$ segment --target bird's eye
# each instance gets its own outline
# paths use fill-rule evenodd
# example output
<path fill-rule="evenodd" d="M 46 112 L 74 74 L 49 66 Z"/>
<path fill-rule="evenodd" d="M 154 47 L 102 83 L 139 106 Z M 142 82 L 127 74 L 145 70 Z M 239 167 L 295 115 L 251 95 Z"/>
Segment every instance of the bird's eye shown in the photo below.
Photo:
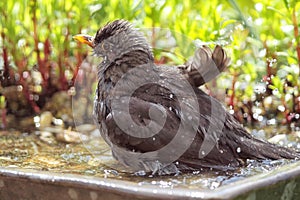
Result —
<path fill-rule="evenodd" d="M 108 50 L 108 48 L 109 48 L 107 43 L 103 43 L 102 46 L 103 51 L 104 50 Z"/>

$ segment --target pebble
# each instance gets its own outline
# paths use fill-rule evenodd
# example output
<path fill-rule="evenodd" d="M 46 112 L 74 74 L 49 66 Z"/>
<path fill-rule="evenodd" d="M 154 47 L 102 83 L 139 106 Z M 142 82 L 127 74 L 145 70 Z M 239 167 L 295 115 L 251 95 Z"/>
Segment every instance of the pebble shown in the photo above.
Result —
<path fill-rule="evenodd" d="M 51 126 L 52 120 L 53 120 L 53 116 L 51 112 L 50 111 L 47 111 L 43 112 L 40 116 L 40 120 L 39 124 L 40 122 L 40 126 L 41 128 L 43 127 L 47 127 Z"/>

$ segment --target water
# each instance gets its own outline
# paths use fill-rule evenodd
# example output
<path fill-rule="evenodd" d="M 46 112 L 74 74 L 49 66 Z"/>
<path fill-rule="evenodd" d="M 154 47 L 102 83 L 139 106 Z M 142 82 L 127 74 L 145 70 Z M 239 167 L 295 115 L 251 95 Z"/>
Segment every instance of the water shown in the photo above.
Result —
<path fill-rule="evenodd" d="M 137 173 L 130 172 L 113 159 L 109 147 L 100 139 L 90 141 L 90 143 L 68 144 L 57 142 L 48 143 L 40 139 L 39 135 L 35 134 L 28 134 L 17 132 L 0 132 L 0 166 L 27 168 L 39 170 L 46 170 L 54 172 L 79 174 L 110 179 L 124 180 L 136 183 L 140 186 L 154 185 L 160 188 L 200 188 L 213 190 L 219 187 L 245 178 L 251 176 L 271 171 L 284 165 L 296 161 L 282 160 L 273 161 L 267 160 L 261 162 L 250 160 L 247 161 L 247 166 L 234 171 L 223 172 L 209 171 L 195 171 L 187 173 L 181 173 L 177 175 L 163 176 L 154 176 L 141 171 Z M 92 153 L 88 145 L 95 147 Z"/>
<path fill-rule="evenodd" d="M 266 172 L 271 171 L 284 165 L 295 162 L 295 161 L 282 160 L 274 161 L 267 160 L 262 162 L 258 162 L 253 160 L 247 160 L 247 166 L 239 169 L 235 171 L 222 172 L 210 171 L 204 173 L 200 171 L 196 171 L 185 174 L 181 174 L 177 176 L 151 177 L 153 176 L 144 177 L 144 180 L 140 181 L 138 185 L 154 185 L 163 188 L 172 188 L 181 187 L 193 189 L 197 188 L 208 189 L 215 189 L 223 185 L 226 185 L 236 181 L 244 179 L 247 177 Z M 137 178 L 133 178 L 134 181 L 139 181 L 139 177 L 135 177 Z"/>

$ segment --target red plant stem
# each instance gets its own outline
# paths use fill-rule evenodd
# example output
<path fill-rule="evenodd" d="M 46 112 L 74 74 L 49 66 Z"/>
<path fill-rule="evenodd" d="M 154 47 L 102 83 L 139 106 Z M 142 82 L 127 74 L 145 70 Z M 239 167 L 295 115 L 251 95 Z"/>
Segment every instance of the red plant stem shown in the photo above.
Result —
<path fill-rule="evenodd" d="M 81 51 L 77 51 L 76 56 L 77 63 L 75 68 L 73 72 L 73 75 L 71 81 L 71 86 L 75 86 L 75 82 L 79 71 L 81 65 L 83 61 L 87 55 L 85 52 L 84 55 Z M 78 43 L 79 46 L 78 49 L 82 49 L 82 47 L 81 43 Z M 80 27 L 78 32 L 81 32 L 81 27 Z"/>
<path fill-rule="evenodd" d="M 81 63 L 82 65 L 83 57 L 79 51 L 76 55 L 77 63 L 74 71 L 73 74 L 71 81 L 71 86 L 74 86 L 75 85 L 75 81 L 79 71 L 80 67 Z"/>
<path fill-rule="evenodd" d="M 23 70 L 27 64 L 27 59 L 25 58 L 21 58 L 20 60 L 16 60 L 15 58 L 15 62 L 18 67 L 18 71 L 19 75 L 20 76 L 17 84 L 18 84 L 22 85 L 23 89 L 22 91 L 26 100 L 27 100 L 31 107 L 34 111 L 35 113 L 39 113 L 40 112 L 40 108 L 39 107 L 31 96 L 32 95 L 30 90 L 29 89 L 28 84 L 24 78 L 23 75 Z"/>
<path fill-rule="evenodd" d="M 37 8 L 37 2 L 38 1 L 34 0 L 33 12 L 32 14 L 33 30 L 34 46 L 34 50 L 36 53 L 38 67 L 39 71 L 41 74 L 43 81 L 42 80 L 42 85 L 44 90 L 47 90 L 48 84 L 48 69 L 47 71 L 48 65 L 48 56 L 50 52 L 50 42 L 48 38 L 45 40 L 44 45 L 44 59 L 41 58 L 41 53 L 39 49 L 38 45 L 40 41 L 38 36 L 38 32 L 37 25 L 38 24 L 37 19 L 36 12 Z"/>
<path fill-rule="evenodd" d="M 235 86 L 237 79 L 237 73 L 234 73 L 233 75 L 232 86 L 231 87 L 232 93 L 230 97 L 229 106 L 230 104 L 232 110 L 234 108 L 234 104 L 235 90 Z"/>
<path fill-rule="evenodd" d="M 4 73 L 3 75 L 5 80 L 9 80 L 8 79 L 11 75 L 10 69 L 9 67 L 8 54 L 7 49 L 4 44 L 2 48 L 3 53 L 2 58 L 3 56 L 4 66 Z M 1 35 L 3 43 L 4 43 L 5 39 L 5 33 L 3 32 L 2 31 Z"/>
<path fill-rule="evenodd" d="M 8 57 L 7 48 L 5 46 L 4 44 L 2 49 L 3 51 L 3 55 L 4 67 L 5 71 L 9 71 L 9 66 Z M 4 43 L 5 39 L 5 33 L 3 32 L 2 31 L 1 35 L 3 43 Z"/>
<path fill-rule="evenodd" d="M 288 120 L 288 116 L 290 112 L 290 111 L 287 106 L 287 104 L 284 98 L 284 97 L 284 96 L 280 98 L 282 99 L 280 99 L 282 104 L 284 107 L 285 108 L 283 114 L 284 112 L 284 115 L 286 119 L 286 123 L 289 124 L 290 122 L 289 118 Z M 285 122 L 283 121 L 280 123 L 285 124 Z"/>
<path fill-rule="evenodd" d="M 63 66 L 64 66 L 65 62 L 64 63 L 65 58 L 63 58 L 63 55 L 61 55 L 58 60 L 59 74 L 59 78 L 60 88 L 61 90 L 65 90 L 68 89 L 68 85 L 65 75 L 65 70 Z"/>
<path fill-rule="evenodd" d="M 300 46 L 299 31 L 297 19 L 295 8 L 295 6 L 292 13 L 292 20 L 294 28 L 294 35 L 296 42 L 296 50 L 298 59 L 299 73 L 299 77 L 300 75 Z M 293 95 L 293 110 L 295 113 L 297 104 L 295 100 L 299 98 L 299 94 L 298 97 L 297 97 L 294 92 Z"/>
<path fill-rule="evenodd" d="M 42 84 L 44 89 L 48 89 L 49 84 L 51 84 L 49 80 L 50 80 L 50 76 L 49 78 L 51 72 L 49 71 L 51 70 L 50 67 L 51 67 L 49 63 L 49 58 L 51 53 L 51 49 L 50 46 L 51 46 L 49 37 L 47 37 L 44 43 L 44 58 L 41 64 L 39 65 L 44 65 L 40 67 L 41 73 L 43 80 Z"/>
<path fill-rule="evenodd" d="M 4 44 L 2 49 L 3 53 L 4 69 L 3 77 L 4 75 L 4 80 L 7 80 L 9 78 L 10 74 L 8 58 L 7 49 Z M 7 122 L 6 117 L 7 111 L 5 107 L 2 110 L 1 118 L 3 126 L 2 128 L 6 128 L 7 126 Z M 4 43 L 5 39 L 5 33 L 3 32 L 2 31 L 1 35 L 3 43 Z M 7 84 L 6 82 L 5 86 Z M 3 84 L 2 86 L 4 86 Z"/>
<path fill-rule="evenodd" d="M 23 57 L 19 60 L 15 59 L 14 61 L 18 67 L 19 80 L 18 80 L 17 84 L 22 86 L 22 91 L 26 100 L 27 100 L 31 107 L 34 111 L 35 113 L 39 113 L 40 111 L 40 109 L 34 100 L 31 96 L 32 95 L 29 89 L 28 84 L 23 76 L 24 69 L 27 64 L 27 59 Z"/>
<path fill-rule="evenodd" d="M 23 92 L 25 96 L 25 97 L 31 106 L 35 113 L 39 113 L 40 112 L 40 108 L 39 107 L 31 96 L 32 95 L 29 90 L 27 86 L 27 84 L 23 77 L 22 78 L 22 74 L 20 77 L 20 81 L 19 81 L 23 88 Z"/>
<path fill-rule="evenodd" d="M 267 78 L 270 78 L 265 81 L 269 82 L 271 81 L 272 73 L 271 64 L 272 60 L 271 62 L 268 58 L 267 60 L 267 64 L 266 62 L 267 68 Z"/>
<path fill-rule="evenodd" d="M 268 57 L 269 55 L 270 57 L 270 54 L 269 49 L 267 45 L 267 41 L 265 40 L 263 43 L 263 45 L 266 50 L 266 59 L 267 57 L 266 62 L 266 68 L 267 66 L 266 71 L 266 78 L 270 78 L 264 81 L 267 81 L 269 82 L 271 80 L 272 72 L 270 65 L 270 61 Z"/>
<path fill-rule="evenodd" d="M 63 48 L 64 47 L 62 56 L 64 57 L 60 57 L 59 68 L 59 77 L 60 85 L 62 90 L 66 90 L 69 89 L 69 84 L 67 79 L 65 75 L 65 68 L 70 65 L 69 64 L 67 57 L 68 59 L 69 53 L 68 55 L 69 49 L 69 44 L 70 28 L 68 24 L 66 31 L 67 30 L 65 35 Z M 70 11 L 67 11 L 67 17 L 70 18 Z"/>
<path fill-rule="evenodd" d="M 300 46 L 299 35 L 299 31 L 298 27 L 296 14 L 295 9 L 295 8 L 293 9 L 292 18 L 294 29 L 294 36 L 296 40 L 296 48 L 298 60 L 299 70 L 299 76 L 300 74 Z"/>
<path fill-rule="evenodd" d="M 1 32 L 2 42 L 2 50 L 3 54 L 2 54 L 4 65 L 4 72 L 3 74 L 5 82 L 7 80 L 8 82 L 8 79 L 11 75 L 10 68 L 9 68 L 8 51 L 6 45 L 5 47 L 6 36 L 3 30 L 3 28 Z M 2 17 L 3 17 L 5 21 L 7 18 L 6 12 L 2 12 Z M 8 84 L 7 82 L 6 84 Z M 3 84 L 2 86 L 4 86 Z"/>
<path fill-rule="evenodd" d="M 32 19 L 33 25 L 33 33 L 34 45 L 35 51 L 37 55 L 37 61 L 39 65 L 41 62 L 40 56 L 40 52 L 38 46 L 39 41 L 38 36 L 37 29 L 37 25 L 36 10 L 36 4 L 37 4 L 36 0 L 34 0 L 34 6 Z M 39 68 L 42 66 L 38 66 Z"/>
<path fill-rule="evenodd" d="M 153 19 L 152 22 L 152 32 L 151 39 L 152 37 L 151 41 L 151 45 L 153 49 L 155 49 L 156 43 L 155 44 L 156 38 L 155 39 L 156 36 L 155 23 Z"/>

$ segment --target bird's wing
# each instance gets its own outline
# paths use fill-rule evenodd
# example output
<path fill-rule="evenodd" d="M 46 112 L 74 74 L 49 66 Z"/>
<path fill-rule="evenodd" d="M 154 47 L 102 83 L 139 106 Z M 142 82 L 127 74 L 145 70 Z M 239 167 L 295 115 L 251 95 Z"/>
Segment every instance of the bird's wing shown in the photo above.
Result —
<path fill-rule="evenodd" d="M 247 159 L 271 159 L 271 160 L 288 158 L 287 159 L 299 158 L 299 153 L 293 151 L 293 150 L 278 146 L 258 139 L 249 134 L 235 118 L 225 110 L 219 102 L 212 97 L 205 94 L 199 89 L 197 95 L 199 106 L 199 115 L 200 117 L 199 130 L 194 142 L 189 149 L 179 160 L 181 162 L 195 168 L 212 168 L 222 170 L 234 169 L 244 164 Z"/>
<path fill-rule="evenodd" d="M 108 98 L 109 105 L 112 115 L 108 115 L 107 123 L 116 123 L 116 126 L 110 125 L 110 131 L 113 126 L 114 142 L 121 146 L 138 151 L 149 151 L 156 150 L 164 146 L 174 138 L 180 123 L 187 123 L 191 124 L 191 120 L 198 120 L 197 113 L 194 108 L 198 106 L 196 94 L 192 100 L 193 89 L 185 79 L 178 72 L 180 71 L 172 67 L 156 68 L 154 65 L 154 68 L 145 69 L 144 67 L 137 67 L 133 70 L 126 73 L 114 88 L 112 93 Z M 195 131 L 198 129 L 198 125 L 194 127 L 184 124 Z M 134 128 L 139 128 L 139 132 L 136 132 L 136 137 L 133 136 Z M 183 113 L 182 106 L 185 109 Z M 115 118 L 112 121 L 110 117 Z M 185 80 L 185 84 L 181 83 Z M 151 136 L 146 137 L 147 134 Z"/>
<path fill-rule="evenodd" d="M 183 73 L 187 75 L 187 79 L 196 87 L 198 87 L 208 82 L 214 78 L 219 74 L 229 65 L 230 59 L 227 55 L 223 48 L 221 46 L 217 45 L 214 50 L 213 53 L 210 48 L 206 46 L 204 46 L 200 48 L 195 52 L 194 56 L 191 61 L 188 62 L 184 65 L 180 67 L 182 69 Z"/>
<path fill-rule="evenodd" d="M 121 79 L 115 86 L 111 93 L 107 98 L 108 107 L 111 109 L 105 120 L 106 125 L 108 127 L 108 134 L 111 141 L 114 145 L 132 152 L 149 153 L 153 156 L 151 159 L 153 164 L 155 159 L 163 163 L 171 163 L 179 158 L 189 147 L 197 133 L 199 124 L 198 107 L 197 98 L 192 88 L 182 75 L 178 74 L 179 70 L 173 67 L 164 67 L 164 70 L 160 67 L 155 67 L 148 69 L 137 67 L 132 71 L 127 73 Z M 112 146 L 112 151 L 115 152 L 115 157 L 119 160 L 128 165 L 133 167 L 135 166 L 122 157 L 122 153 L 117 153 L 120 149 L 114 150 Z M 148 154 L 142 154 L 139 158 L 137 162 L 149 160 Z M 132 159 L 129 160 L 134 163 Z"/>

